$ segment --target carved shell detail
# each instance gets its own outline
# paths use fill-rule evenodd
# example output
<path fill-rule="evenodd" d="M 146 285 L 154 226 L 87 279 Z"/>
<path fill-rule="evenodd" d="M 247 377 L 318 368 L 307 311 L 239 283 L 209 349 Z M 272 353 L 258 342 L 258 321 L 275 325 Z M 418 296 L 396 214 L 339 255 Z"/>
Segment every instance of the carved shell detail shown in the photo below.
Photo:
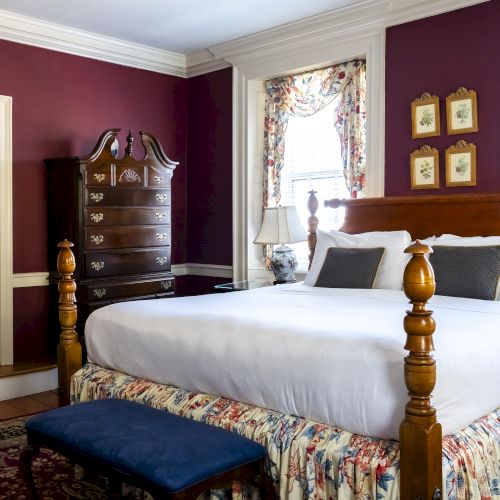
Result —
<path fill-rule="evenodd" d="M 94 173 L 94 179 L 99 183 L 103 182 L 105 180 L 106 176 L 105 174 L 101 173 Z"/>
<path fill-rule="evenodd" d="M 162 281 L 160 284 L 161 288 L 164 290 L 168 290 L 172 288 L 172 282 L 170 281 Z"/>
<path fill-rule="evenodd" d="M 165 194 L 156 194 L 156 200 L 163 203 L 164 201 L 165 203 L 168 199 L 167 195 Z"/>
<path fill-rule="evenodd" d="M 164 241 L 167 237 L 167 233 L 156 233 L 156 238 L 160 241 Z"/>
<path fill-rule="evenodd" d="M 104 262 L 102 261 L 92 261 L 91 264 L 92 269 L 93 269 L 98 272 L 104 268 Z"/>
<path fill-rule="evenodd" d="M 90 193 L 90 199 L 96 203 L 98 203 L 103 200 L 104 196 L 103 193 Z"/>
<path fill-rule="evenodd" d="M 128 183 L 139 183 L 141 182 L 141 178 L 137 172 L 135 170 L 131 169 L 125 169 L 121 174 L 119 178 L 119 182 Z"/>
<path fill-rule="evenodd" d="M 90 218 L 94 223 L 98 223 L 102 221 L 103 219 L 103 213 L 92 213 L 91 215 L 90 213 Z"/>
<path fill-rule="evenodd" d="M 158 264 L 163 266 L 164 265 L 168 262 L 168 258 L 166 257 L 161 257 L 161 256 L 156 258 L 156 261 Z"/>
<path fill-rule="evenodd" d="M 104 236 L 102 235 L 91 235 L 90 238 L 91 242 L 96 245 L 100 245 L 103 241 L 104 240 Z"/>
<path fill-rule="evenodd" d="M 158 220 L 162 220 L 166 219 L 167 215 L 166 213 L 161 213 L 157 212 L 156 214 L 155 212 L 155 215 Z"/>
<path fill-rule="evenodd" d="M 93 295 L 99 299 L 105 296 L 106 294 L 106 289 L 104 288 L 100 288 L 102 289 L 94 289 L 93 291 Z"/>

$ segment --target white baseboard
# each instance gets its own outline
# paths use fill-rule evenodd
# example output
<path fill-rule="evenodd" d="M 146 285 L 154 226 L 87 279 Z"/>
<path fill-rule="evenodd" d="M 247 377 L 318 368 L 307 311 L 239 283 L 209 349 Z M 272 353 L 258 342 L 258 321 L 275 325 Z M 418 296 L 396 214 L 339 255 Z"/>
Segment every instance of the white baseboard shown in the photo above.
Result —
<path fill-rule="evenodd" d="M 58 378 L 57 367 L 46 370 L 0 378 L 0 401 L 6 400 L 56 389 L 58 386 Z"/>

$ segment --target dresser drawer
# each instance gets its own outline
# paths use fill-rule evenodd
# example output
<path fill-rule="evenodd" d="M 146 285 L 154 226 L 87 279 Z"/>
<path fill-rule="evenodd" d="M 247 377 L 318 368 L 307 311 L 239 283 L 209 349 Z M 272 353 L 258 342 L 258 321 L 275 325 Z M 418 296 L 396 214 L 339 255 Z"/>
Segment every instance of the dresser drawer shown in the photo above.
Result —
<path fill-rule="evenodd" d="M 85 204 L 88 206 L 168 206 L 171 204 L 171 194 L 170 189 L 134 189 L 136 190 L 122 189 L 117 187 L 113 188 L 93 188 L 85 190 Z"/>
<path fill-rule="evenodd" d="M 85 219 L 84 226 L 97 227 L 104 226 L 151 225 L 170 224 L 171 215 L 170 210 L 170 206 L 165 207 L 151 208 L 142 208 L 138 207 L 110 208 L 106 207 L 98 208 L 89 208 L 85 209 Z"/>
<path fill-rule="evenodd" d="M 153 187 L 170 187 L 170 176 L 166 169 L 162 169 L 153 167 L 148 167 L 148 186 Z"/>
<path fill-rule="evenodd" d="M 123 275 L 161 271 L 170 271 L 170 247 L 166 246 L 158 249 L 148 249 L 120 250 L 97 252 L 89 252 L 85 253 L 85 264 L 86 276 L 90 278 L 97 277 Z"/>
<path fill-rule="evenodd" d="M 86 250 L 123 248 L 146 247 L 161 246 L 170 245 L 170 225 L 164 225 L 162 226 L 124 226 L 93 228 L 85 228 Z"/>
<path fill-rule="evenodd" d="M 131 297 L 155 294 L 174 293 L 175 289 L 175 279 L 174 276 L 150 281 L 132 281 L 120 283 L 91 285 L 86 286 L 87 298 L 88 301 L 107 300 L 125 297 Z"/>
<path fill-rule="evenodd" d="M 112 165 L 106 164 L 100 165 L 91 165 L 86 168 L 85 175 L 85 186 L 111 186 L 112 182 Z"/>

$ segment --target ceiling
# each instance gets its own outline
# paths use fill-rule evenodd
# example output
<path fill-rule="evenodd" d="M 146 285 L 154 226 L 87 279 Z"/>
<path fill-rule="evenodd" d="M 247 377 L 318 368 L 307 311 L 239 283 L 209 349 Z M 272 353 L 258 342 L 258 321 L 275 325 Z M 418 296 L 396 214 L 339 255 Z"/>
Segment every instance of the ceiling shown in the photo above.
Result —
<path fill-rule="evenodd" d="M 214 45 L 328 11 L 361 3 L 370 3 L 371 0 L 173 0 L 0 0 L 0 9 L 74 28 L 187 55 Z"/>

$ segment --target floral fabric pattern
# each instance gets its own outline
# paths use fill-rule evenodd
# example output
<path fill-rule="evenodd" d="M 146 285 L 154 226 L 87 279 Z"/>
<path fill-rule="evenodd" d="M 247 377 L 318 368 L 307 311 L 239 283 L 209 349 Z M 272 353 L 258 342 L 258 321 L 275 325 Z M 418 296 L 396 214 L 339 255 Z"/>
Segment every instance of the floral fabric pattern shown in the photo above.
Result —
<path fill-rule="evenodd" d="M 190 392 L 175 387 L 158 384 L 87 363 L 72 379 L 71 394 L 72 403 L 101 398 L 118 398 L 132 400 L 232 431 L 261 443 L 267 447 L 269 472 L 279 490 L 281 499 L 301 500 L 305 499 L 369 499 L 386 500 L 399 498 L 399 443 L 356 435 L 344 430 L 309 420 L 207 394 Z M 443 485 L 447 498 L 452 500 L 489 499 L 500 499 L 500 407 L 461 431 L 443 439 Z M 232 493 L 233 500 L 247 498 L 248 493 L 234 485 Z"/>
<path fill-rule="evenodd" d="M 366 106 L 366 65 L 364 61 L 356 60 L 323 69 L 274 79 L 266 82 L 265 122 L 264 127 L 265 138 L 264 143 L 264 207 L 270 206 L 273 202 L 278 205 L 281 197 L 280 184 L 281 171 L 283 167 L 285 148 L 285 135 L 289 116 L 306 117 L 318 112 L 333 101 L 337 96 L 341 96 L 335 127 L 341 139 L 342 158 L 347 185 L 351 193 L 351 197 L 363 197 L 365 192 Z"/>

